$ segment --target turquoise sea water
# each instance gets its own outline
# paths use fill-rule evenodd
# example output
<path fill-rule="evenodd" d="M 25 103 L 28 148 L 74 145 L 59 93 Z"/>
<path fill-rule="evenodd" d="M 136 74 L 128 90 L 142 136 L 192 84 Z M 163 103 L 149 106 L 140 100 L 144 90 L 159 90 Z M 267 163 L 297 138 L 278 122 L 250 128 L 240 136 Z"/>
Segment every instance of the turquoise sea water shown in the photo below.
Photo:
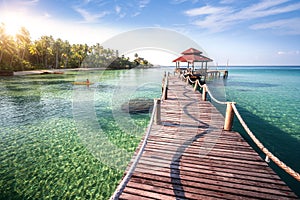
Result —
<path fill-rule="evenodd" d="M 133 98 L 154 98 L 160 96 L 160 87 L 162 76 L 161 69 L 153 69 L 145 70 L 138 70 L 67 72 L 62 75 L 34 75 L 18 77 L 0 77 L 0 195 L 0 199 L 108 199 L 115 189 L 148 124 L 149 118 L 149 113 L 134 115 L 130 115 L 120 109 L 122 104 Z M 73 81 L 84 81 L 88 78 L 94 84 L 89 86 L 83 85 L 73 85 Z"/>
<path fill-rule="evenodd" d="M 130 99 L 139 98 L 158 98 L 161 94 L 161 84 L 163 72 L 167 70 L 172 71 L 172 68 L 155 68 L 151 69 L 140 69 L 113 71 L 95 71 L 67 72 L 62 75 L 36 75 L 17 77 L 0 77 L 0 199 L 107 199 L 112 194 L 141 138 L 149 121 L 149 113 L 135 115 L 131 115 L 121 110 L 121 106 Z M 228 80 L 218 79 L 209 83 L 213 93 L 221 100 L 235 101 L 239 110 L 250 128 L 268 149 L 294 169 L 300 172 L 300 126 L 299 122 L 300 102 L 300 67 L 230 67 Z M 299 195 L 300 188 L 299 184 L 276 168 L 275 168 L 294 190 Z M 84 85 L 72 85 L 73 81 L 83 81 L 87 78 L 95 84 L 88 87 Z M 235 119 L 234 128 L 247 137 Z M 220 107 L 221 112 L 225 109 Z"/>
<path fill-rule="evenodd" d="M 300 173 L 300 125 L 299 119 L 300 107 L 300 67 L 295 66 L 291 67 L 286 66 L 282 67 L 260 66 L 262 67 L 229 67 L 229 76 L 227 80 L 220 79 L 212 81 L 210 84 L 214 91 L 218 96 L 222 100 L 234 101 L 241 114 L 249 127 L 256 136 L 272 153 L 278 157 L 294 170 Z M 287 175 L 271 163 L 270 164 L 289 185 L 300 197 L 300 183 Z M 249 142 L 251 140 L 240 125 L 237 119 L 234 120 L 234 129 L 241 133 Z M 223 113 L 225 108 L 220 107 Z"/>

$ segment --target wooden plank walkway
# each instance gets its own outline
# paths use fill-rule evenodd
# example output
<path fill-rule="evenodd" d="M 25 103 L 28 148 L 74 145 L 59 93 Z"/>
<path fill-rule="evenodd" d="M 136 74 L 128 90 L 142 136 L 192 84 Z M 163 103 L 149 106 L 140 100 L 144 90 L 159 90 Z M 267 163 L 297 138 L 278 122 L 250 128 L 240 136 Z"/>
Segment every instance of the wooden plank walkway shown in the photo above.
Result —
<path fill-rule="evenodd" d="M 120 199 L 194 199 L 297 199 L 297 197 L 283 181 L 279 177 L 260 157 L 237 132 L 227 132 L 222 130 L 224 119 L 223 117 L 210 102 L 201 100 L 201 94 L 193 91 L 193 88 L 175 77 L 170 77 L 168 95 L 168 99 L 162 102 L 161 107 L 162 125 L 153 125 L 147 145 L 134 173 L 122 194 L 121 193 Z"/>

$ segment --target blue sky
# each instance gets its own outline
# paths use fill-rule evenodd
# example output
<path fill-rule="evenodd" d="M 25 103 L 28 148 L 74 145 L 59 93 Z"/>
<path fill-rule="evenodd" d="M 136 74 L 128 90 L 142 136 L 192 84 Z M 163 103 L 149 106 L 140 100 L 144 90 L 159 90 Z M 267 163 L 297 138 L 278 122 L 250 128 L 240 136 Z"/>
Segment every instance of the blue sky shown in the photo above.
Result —
<path fill-rule="evenodd" d="M 139 0 L 108 0 L 32 0 L 3 0 L 0 5 L 0 22 L 4 22 L 13 31 L 19 26 L 24 26 L 30 31 L 32 38 L 36 39 L 42 35 L 52 35 L 56 38 L 68 40 L 72 43 L 86 43 L 90 44 L 101 43 L 116 35 L 139 28 L 154 27 L 176 31 L 197 42 L 214 61 L 215 65 L 225 65 L 229 59 L 229 65 L 300 65 L 300 2 L 296 0 Z M 151 61 L 157 64 L 164 64 L 157 60 Z"/>

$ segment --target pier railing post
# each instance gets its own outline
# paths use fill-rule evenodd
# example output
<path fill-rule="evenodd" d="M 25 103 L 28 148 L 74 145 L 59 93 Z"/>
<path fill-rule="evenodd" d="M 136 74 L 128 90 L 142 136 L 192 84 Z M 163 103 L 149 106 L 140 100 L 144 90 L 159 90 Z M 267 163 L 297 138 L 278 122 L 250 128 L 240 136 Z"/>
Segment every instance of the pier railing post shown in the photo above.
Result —
<path fill-rule="evenodd" d="M 228 102 L 227 104 L 226 113 L 224 125 L 224 130 L 227 131 L 231 131 L 232 129 L 234 114 L 234 110 L 233 112 L 232 104 L 235 102 Z"/>
<path fill-rule="evenodd" d="M 166 100 L 167 100 L 168 96 L 168 86 L 169 82 L 168 77 L 165 84 L 167 85 L 164 87 L 164 90 L 163 93 L 164 91 L 163 95 L 164 93 L 163 99 Z"/>
<path fill-rule="evenodd" d="M 198 86 L 199 80 L 197 79 L 194 86 L 194 90 L 195 92 L 198 88 Z"/>
<path fill-rule="evenodd" d="M 202 92 L 202 100 L 205 101 L 207 100 L 207 90 L 206 85 L 203 85 Z"/>
<path fill-rule="evenodd" d="M 168 93 L 168 89 L 169 79 L 168 77 L 164 77 L 162 81 L 162 94 L 163 100 L 167 100 Z"/>
<path fill-rule="evenodd" d="M 156 105 L 155 116 L 154 120 L 155 124 L 160 125 L 161 123 L 161 100 L 159 99 L 154 99 L 154 105 Z"/>
<path fill-rule="evenodd" d="M 162 79 L 161 90 L 162 94 L 164 91 L 165 77 Z"/>

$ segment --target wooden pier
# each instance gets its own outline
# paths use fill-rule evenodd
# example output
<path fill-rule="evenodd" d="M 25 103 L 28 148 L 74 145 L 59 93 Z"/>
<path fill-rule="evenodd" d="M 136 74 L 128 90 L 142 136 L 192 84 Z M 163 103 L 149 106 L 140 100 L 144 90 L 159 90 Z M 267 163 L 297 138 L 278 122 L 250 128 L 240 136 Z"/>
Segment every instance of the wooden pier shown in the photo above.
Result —
<path fill-rule="evenodd" d="M 297 199 L 297 197 L 291 190 L 268 165 L 249 145 L 237 132 L 223 130 L 224 122 L 224 118 L 214 106 L 210 102 L 201 100 L 201 94 L 194 91 L 192 87 L 176 77 L 170 77 L 168 88 L 168 99 L 161 102 L 161 125 L 153 124 L 147 144 L 139 161 L 129 181 L 119 197 L 119 199 L 166 199 L 258 199 Z"/>
<path fill-rule="evenodd" d="M 228 77 L 228 70 L 207 70 L 206 72 L 206 76 L 217 77 L 223 76 L 221 77 L 226 78 Z"/>

